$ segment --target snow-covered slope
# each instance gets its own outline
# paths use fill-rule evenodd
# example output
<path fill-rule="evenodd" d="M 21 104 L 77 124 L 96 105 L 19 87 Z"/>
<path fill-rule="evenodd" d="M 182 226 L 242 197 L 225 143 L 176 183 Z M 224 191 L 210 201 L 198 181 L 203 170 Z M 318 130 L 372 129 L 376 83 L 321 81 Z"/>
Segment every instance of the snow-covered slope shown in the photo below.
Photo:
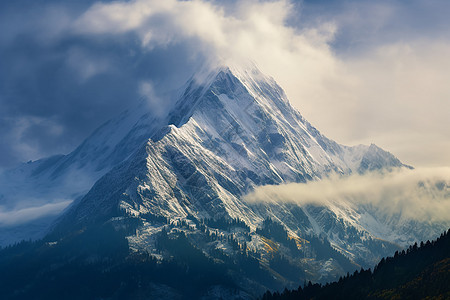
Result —
<path fill-rule="evenodd" d="M 310 269 L 311 278 L 326 278 L 325 269 L 317 262 L 325 259 L 318 256 L 308 236 L 318 236 L 329 241 L 334 248 L 358 264 L 369 264 L 396 247 L 393 243 L 411 238 L 402 236 L 406 230 L 398 231 L 394 221 L 387 222 L 371 211 L 340 204 L 332 206 L 297 206 L 292 204 L 274 203 L 249 204 L 242 199 L 257 186 L 318 180 L 332 173 L 344 175 L 404 166 L 396 157 L 374 145 L 343 146 L 325 137 L 309 123 L 290 104 L 283 91 L 273 79 L 262 74 L 255 68 L 246 70 L 221 68 L 200 79 L 193 77 L 177 94 L 176 103 L 167 115 L 156 118 L 144 103 L 123 113 L 98 129 L 72 153 L 29 163 L 9 172 L 3 178 L 1 205 L 13 205 L 15 198 L 33 194 L 36 199 L 77 199 L 58 220 L 52 230 L 59 235 L 87 226 L 94 226 L 108 222 L 121 222 L 129 217 L 140 221 L 135 233 L 128 236 L 132 249 L 144 249 L 154 255 L 162 255 L 155 248 L 156 235 L 179 224 L 190 224 L 184 229 L 193 238 L 192 242 L 206 253 L 218 248 L 232 255 L 234 248 L 225 242 L 200 243 L 206 232 L 199 229 L 205 220 L 240 220 L 250 228 L 250 233 L 215 229 L 216 236 L 231 235 L 260 256 L 261 263 L 266 264 L 272 258 L 274 249 L 293 259 L 298 255 L 259 231 L 268 218 L 280 224 L 295 243 L 305 259 L 303 267 Z M 342 273 L 344 263 L 337 253 L 334 258 L 326 257 L 327 268 Z"/>
<path fill-rule="evenodd" d="M 78 228 L 111 221 L 126 217 L 136 217 L 142 221 L 138 235 L 129 237 L 132 248 L 150 250 L 155 246 L 155 237 L 165 226 L 146 221 L 149 216 L 167 219 L 169 223 L 198 221 L 208 219 L 237 219 L 246 223 L 252 230 L 253 237 L 245 242 L 256 252 L 265 252 L 267 241 L 253 230 L 262 225 L 268 217 L 285 227 L 291 237 L 302 241 L 306 235 L 324 236 L 335 249 L 359 264 L 369 265 L 396 248 L 404 233 L 384 223 L 376 214 L 343 204 L 325 207 L 311 205 L 303 207 L 279 203 L 249 204 L 241 198 L 260 185 L 317 180 L 331 173 L 344 175 L 404 166 L 396 157 L 374 145 L 350 147 L 340 145 L 324 136 L 301 116 L 289 103 L 282 89 L 270 78 L 265 76 L 255 69 L 245 71 L 222 68 L 214 72 L 201 81 L 191 80 L 180 95 L 177 103 L 161 124 L 128 159 L 124 160 L 98 180 L 89 192 L 62 217 L 55 228 L 59 234 Z M 337 269 L 336 263 L 328 262 Z M 404 240 L 411 241 L 409 236 Z"/>
<path fill-rule="evenodd" d="M 239 199 L 255 186 L 288 182 L 301 182 L 318 179 L 331 172 L 346 174 L 384 167 L 399 167 L 403 164 L 392 155 L 373 145 L 369 146 L 344 147 L 324 137 L 291 106 L 281 88 L 271 79 L 254 70 L 241 72 L 224 68 L 217 71 L 204 82 L 199 83 L 192 79 L 167 119 L 167 125 L 161 128 L 147 140 L 135 154 L 100 180 L 72 212 L 80 210 L 91 213 L 79 213 L 77 220 L 100 218 L 104 211 L 106 218 L 110 212 L 104 208 L 113 209 L 120 207 L 135 215 L 150 212 L 173 218 L 191 215 L 201 217 L 225 216 L 241 218 L 250 224 L 259 218 Z M 81 156 L 89 146 L 89 142 L 76 153 Z M 126 138 L 138 140 L 131 130 Z M 103 207 L 97 212 L 96 207 Z M 132 150 L 117 153 L 128 153 Z"/>
<path fill-rule="evenodd" d="M 0 173 L 0 212 L 17 211 L 24 208 L 31 207 L 36 209 L 49 204 L 67 203 L 79 199 L 86 194 L 96 181 L 113 167 L 126 159 L 140 147 L 160 126 L 161 119 L 153 117 L 146 104 L 143 100 L 138 106 L 124 112 L 104 124 L 100 127 L 78 147 L 68 155 L 58 155 L 22 164 L 13 169 Z M 5 245 L 29 238 L 33 239 L 42 237 L 47 231 L 48 224 L 52 222 L 57 216 L 53 213 L 40 216 L 28 222 L 24 221 L 16 224 L 3 225 L 0 219 L 0 246 Z M 13 235 L 7 233 L 13 231 L 17 233 Z M 35 230 L 38 226 L 42 230 Z"/>

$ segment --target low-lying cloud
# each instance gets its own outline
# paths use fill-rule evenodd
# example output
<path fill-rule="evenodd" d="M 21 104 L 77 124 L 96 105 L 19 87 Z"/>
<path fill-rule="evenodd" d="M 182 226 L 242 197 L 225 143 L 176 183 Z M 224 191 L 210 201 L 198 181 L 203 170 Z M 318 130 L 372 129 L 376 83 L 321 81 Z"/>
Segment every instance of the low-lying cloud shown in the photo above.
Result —
<path fill-rule="evenodd" d="M 53 217 L 58 215 L 73 201 L 62 201 L 55 203 L 48 203 L 40 206 L 36 206 L 14 209 L 7 209 L 0 206 L 0 227 L 10 227 L 28 223 L 28 222 L 43 218 L 49 217 Z"/>
<path fill-rule="evenodd" d="M 383 174 L 379 173 L 370 173 L 363 175 L 353 175 L 345 177 L 332 176 L 321 180 L 304 183 L 292 183 L 281 185 L 274 185 L 258 187 L 244 198 L 248 203 L 291 203 L 301 205 L 345 206 L 349 205 L 355 209 L 361 206 L 372 208 L 386 216 L 392 216 L 397 215 L 404 219 L 428 222 L 442 222 L 450 224 L 450 168 L 431 168 L 427 169 L 401 170 Z"/>

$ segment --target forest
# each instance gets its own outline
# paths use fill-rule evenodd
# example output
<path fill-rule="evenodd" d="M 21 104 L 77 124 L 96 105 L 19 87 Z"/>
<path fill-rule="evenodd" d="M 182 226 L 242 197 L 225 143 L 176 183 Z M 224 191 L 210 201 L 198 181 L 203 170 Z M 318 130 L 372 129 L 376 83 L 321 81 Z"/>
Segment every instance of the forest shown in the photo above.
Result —
<path fill-rule="evenodd" d="M 348 274 L 335 282 L 324 284 L 304 283 L 295 290 L 286 289 L 282 292 L 273 292 L 268 291 L 262 296 L 262 300 L 318 299 L 446 299 L 450 299 L 450 229 L 446 232 L 442 233 L 440 237 L 434 241 L 411 245 L 408 249 L 395 252 L 393 257 L 384 258 L 372 269 L 356 271 L 352 274 Z"/>

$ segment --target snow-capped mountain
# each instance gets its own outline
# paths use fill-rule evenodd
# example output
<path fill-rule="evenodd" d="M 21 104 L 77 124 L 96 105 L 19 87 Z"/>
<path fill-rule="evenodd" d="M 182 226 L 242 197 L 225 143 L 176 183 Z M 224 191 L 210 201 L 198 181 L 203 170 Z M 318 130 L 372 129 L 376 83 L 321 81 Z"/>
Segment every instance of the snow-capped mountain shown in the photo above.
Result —
<path fill-rule="evenodd" d="M 204 82 L 190 81 L 174 108 L 167 116 L 166 125 L 152 131 L 150 126 L 143 126 L 142 134 L 136 129 L 136 124 L 116 148 L 128 145 L 128 140 L 138 141 L 150 136 L 131 157 L 100 179 L 78 205 L 73 206 L 68 216 L 81 223 L 109 217 L 119 209 L 133 215 L 151 213 L 174 219 L 190 216 L 197 218 L 229 217 L 242 219 L 248 224 L 256 224 L 265 217 L 257 214 L 242 201 L 241 197 L 259 185 L 316 180 L 331 172 L 347 174 L 386 167 L 399 167 L 403 164 L 392 155 L 373 145 L 369 146 L 345 147 L 325 138 L 291 106 L 281 88 L 270 78 L 266 77 L 255 69 L 249 72 L 232 71 L 228 68 L 223 68 L 209 76 Z M 121 150 L 113 152 L 119 163 L 130 151 Z M 85 152 L 92 156 L 94 162 L 96 156 L 89 153 L 89 139 L 87 145 L 76 151 L 80 157 Z M 99 135 L 100 144 L 107 144 L 101 140 L 105 135 Z"/>
<path fill-rule="evenodd" d="M 231 257 L 249 251 L 262 266 L 283 282 L 295 281 L 272 265 L 273 259 L 283 259 L 306 273 L 305 277 L 314 280 L 327 280 L 361 265 L 368 266 L 399 247 L 396 243 L 407 242 L 440 232 L 442 228 L 429 226 L 422 230 L 422 236 L 404 235 L 419 226 L 413 222 L 400 224 L 392 218 L 388 220 L 371 208 L 353 207 L 343 203 L 325 206 L 317 205 L 300 206 L 286 203 L 248 203 L 243 198 L 257 186 L 318 180 L 331 174 L 346 175 L 370 171 L 406 167 L 396 157 L 374 145 L 349 147 L 341 145 L 325 137 L 292 107 L 283 91 L 273 79 L 264 75 L 256 69 L 219 68 L 206 76 L 194 77 L 175 93 L 175 104 L 165 116 L 155 116 L 145 102 L 123 113 L 100 127 L 73 152 L 64 156 L 57 156 L 26 164 L 3 175 L 0 205 L 12 205 L 15 198 L 33 195 L 35 199 L 70 199 L 74 201 L 53 226 L 51 238 L 56 239 L 70 232 L 84 228 L 109 223 L 117 228 L 128 227 L 127 236 L 131 249 L 144 250 L 159 259 L 170 257 L 170 251 L 161 249 L 161 235 L 176 236 L 182 232 L 192 244 L 206 255 L 216 258 L 217 251 Z"/>
<path fill-rule="evenodd" d="M 68 155 L 58 155 L 22 164 L 16 168 L 0 173 L 0 208 L 7 210 L 20 210 L 16 203 L 27 203 L 30 207 L 38 209 L 43 206 L 50 204 L 64 208 L 63 204 L 78 200 L 86 194 L 96 181 L 113 167 L 126 159 L 150 137 L 159 129 L 161 120 L 153 115 L 144 101 L 141 101 L 138 106 L 130 108 L 114 118 L 108 121 L 93 132 L 84 142 Z M 41 238 L 47 231 L 49 224 L 53 222 L 58 215 L 52 214 L 47 214 L 27 222 L 23 222 L 16 225 L 3 225 L 0 219 L 0 246 L 18 242 L 22 240 Z"/>
<path fill-rule="evenodd" d="M 222 68 L 206 77 L 203 81 L 191 80 L 180 95 L 176 104 L 165 120 L 165 125 L 155 130 L 128 159 L 119 164 L 97 181 L 90 191 L 63 216 L 55 229 L 62 232 L 79 227 L 106 222 L 116 217 L 135 217 L 145 222 L 136 230 L 140 233 L 129 237 L 130 243 L 136 249 L 155 248 L 155 236 L 165 227 L 158 223 L 147 222 L 149 218 L 166 218 L 170 224 L 189 220 L 195 228 L 195 222 L 211 219 L 233 219 L 242 221 L 253 230 L 262 225 L 268 217 L 283 225 L 291 237 L 300 241 L 305 234 L 327 237 L 333 247 L 359 264 L 368 265 L 398 246 L 391 243 L 401 241 L 392 237 L 392 232 L 383 236 L 376 235 L 373 230 L 385 226 L 369 212 L 346 208 L 308 206 L 300 208 L 290 204 L 248 204 L 242 197 L 257 186 L 316 180 L 331 173 L 349 174 L 404 166 L 397 158 L 374 145 L 350 147 L 340 145 L 324 136 L 301 116 L 289 103 L 284 93 L 274 80 L 263 75 L 258 70 L 244 71 Z M 253 251 L 265 251 L 265 242 L 256 234 L 246 242 Z M 374 228 L 358 224 L 361 214 L 369 214 L 375 221 L 370 223 Z M 133 136 L 132 130 L 128 136 Z"/>

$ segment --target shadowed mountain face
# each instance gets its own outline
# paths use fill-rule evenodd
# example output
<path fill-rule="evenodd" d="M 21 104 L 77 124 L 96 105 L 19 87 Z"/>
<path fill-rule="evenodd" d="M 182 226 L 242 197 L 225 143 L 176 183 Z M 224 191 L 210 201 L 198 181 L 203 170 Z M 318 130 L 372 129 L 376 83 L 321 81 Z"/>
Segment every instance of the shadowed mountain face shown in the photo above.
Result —
<path fill-rule="evenodd" d="M 373 145 L 369 146 L 344 147 L 326 138 L 307 122 L 288 102 L 281 88 L 271 79 L 254 70 L 250 72 L 234 72 L 229 69 L 222 69 L 200 83 L 191 81 L 166 120 L 167 125 L 160 128 L 145 141 L 129 159 L 120 164 L 98 181 L 90 191 L 65 217 L 74 219 L 69 223 L 87 223 L 100 219 L 107 219 L 120 211 L 133 216 L 150 213 L 173 219 L 185 218 L 190 215 L 196 218 L 238 218 L 250 225 L 260 223 L 266 216 L 248 206 L 240 198 L 256 186 L 316 180 L 332 172 L 341 174 L 393 167 L 401 167 L 402 163 L 392 155 Z"/>
<path fill-rule="evenodd" d="M 263 300 L 310 299 L 448 299 L 450 295 L 450 288 L 449 284 L 450 276 L 450 230 L 445 232 L 435 241 L 412 245 L 405 251 L 395 253 L 394 257 L 383 258 L 376 266 L 373 271 L 367 270 L 356 271 L 351 275 L 347 274 L 336 282 L 322 286 L 318 284 L 309 284 L 292 291 L 286 290 L 281 293 L 266 292 L 262 298 Z"/>
<path fill-rule="evenodd" d="M 242 197 L 258 186 L 317 180 L 330 174 L 348 174 L 405 167 L 396 157 L 374 145 L 349 147 L 340 145 L 324 136 L 301 116 L 289 103 L 283 91 L 273 80 L 255 69 L 245 70 L 222 68 L 198 79 L 192 79 L 177 92 L 173 106 L 167 115 L 155 117 L 144 102 L 103 125 L 72 153 L 29 163 L 3 175 L 16 184 L 2 189 L 2 205 L 11 205 L 16 197 L 34 194 L 36 199 L 76 199 L 54 224 L 47 238 L 52 243 L 84 230 L 110 225 L 120 234 L 126 236 L 130 249 L 148 252 L 153 258 L 165 261 L 185 257 L 176 250 L 183 245 L 188 245 L 210 260 L 224 264 L 241 289 L 258 291 L 293 284 L 299 280 L 326 281 L 361 266 L 370 266 L 381 257 L 399 249 L 398 243 L 423 238 L 415 235 L 415 228 L 420 226 L 422 235 L 432 236 L 443 228 L 412 222 L 403 223 L 378 215 L 377 209 L 312 205 L 301 206 L 285 203 L 246 203 Z"/>

